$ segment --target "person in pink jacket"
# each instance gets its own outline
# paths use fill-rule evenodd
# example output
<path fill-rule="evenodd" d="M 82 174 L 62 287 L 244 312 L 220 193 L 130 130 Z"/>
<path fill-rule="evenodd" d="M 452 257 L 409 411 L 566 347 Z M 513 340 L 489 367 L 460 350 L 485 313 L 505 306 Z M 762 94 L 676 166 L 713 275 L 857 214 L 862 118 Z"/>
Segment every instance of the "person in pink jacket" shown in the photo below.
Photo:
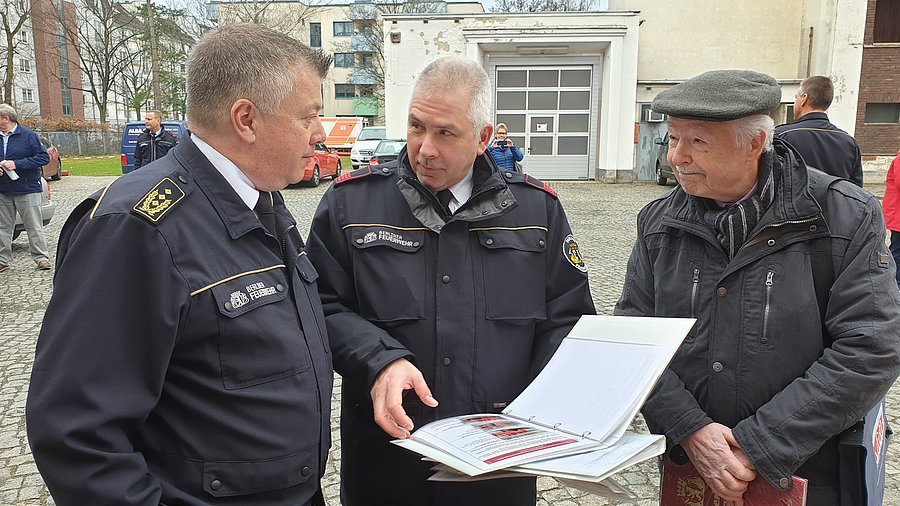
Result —
<path fill-rule="evenodd" d="M 887 229 L 891 231 L 890 244 L 890 250 L 896 264 L 900 265 L 900 150 L 898 150 L 898 154 L 892 162 L 887 173 L 886 180 L 886 186 L 882 205 Z M 898 288 L 900 286 L 900 271 L 897 275 Z"/>

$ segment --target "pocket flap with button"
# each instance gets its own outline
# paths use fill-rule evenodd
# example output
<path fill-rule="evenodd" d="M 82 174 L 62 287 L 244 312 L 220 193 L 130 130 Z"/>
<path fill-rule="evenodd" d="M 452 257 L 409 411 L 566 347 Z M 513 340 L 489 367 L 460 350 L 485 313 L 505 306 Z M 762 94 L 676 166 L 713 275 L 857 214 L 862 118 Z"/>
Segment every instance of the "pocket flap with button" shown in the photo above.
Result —
<path fill-rule="evenodd" d="M 534 228 L 532 229 L 493 229 L 478 231 L 479 239 L 480 243 L 485 247 L 491 249 L 511 248 L 522 251 L 537 252 L 543 252 L 546 248 L 546 236 L 547 232 L 541 228 Z"/>
<path fill-rule="evenodd" d="M 284 268 L 275 268 L 266 271 L 248 274 L 218 285 L 211 289 L 220 313 L 231 318 L 236 318 L 258 307 L 283 300 L 287 295 L 287 290 Z"/>
<path fill-rule="evenodd" d="M 409 252 L 414 252 L 419 250 L 422 246 L 424 242 L 425 230 L 411 230 L 395 229 L 383 227 L 357 227 L 352 230 L 351 236 L 352 244 L 359 249 L 364 249 L 381 246 L 386 246 L 398 251 Z"/>
<path fill-rule="evenodd" d="M 203 469 L 203 490 L 214 497 L 223 497 L 247 495 L 283 489 L 305 482 L 318 474 L 317 467 L 318 448 L 314 447 L 287 457 L 257 461 L 237 461 L 205 462 Z"/>
<path fill-rule="evenodd" d="M 297 258 L 296 265 L 297 270 L 301 278 L 307 283 L 312 283 L 316 281 L 319 276 L 317 271 L 311 261 L 305 253 L 301 253 Z"/>

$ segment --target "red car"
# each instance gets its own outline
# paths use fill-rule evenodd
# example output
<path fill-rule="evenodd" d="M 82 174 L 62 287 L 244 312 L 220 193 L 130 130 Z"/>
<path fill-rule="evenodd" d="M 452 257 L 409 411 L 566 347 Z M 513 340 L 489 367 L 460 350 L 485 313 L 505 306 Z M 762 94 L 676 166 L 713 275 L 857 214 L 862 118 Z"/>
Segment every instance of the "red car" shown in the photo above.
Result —
<path fill-rule="evenodd" d="M 341 159 L 335 149 L 326 147 L 324 144 L 316 144 L 314 155 L 305 169 L 304 175 L 300 182 L 308 186 L 317 187 L 322 177 L 330 177 L 335 180 L 342 172 Z"/>

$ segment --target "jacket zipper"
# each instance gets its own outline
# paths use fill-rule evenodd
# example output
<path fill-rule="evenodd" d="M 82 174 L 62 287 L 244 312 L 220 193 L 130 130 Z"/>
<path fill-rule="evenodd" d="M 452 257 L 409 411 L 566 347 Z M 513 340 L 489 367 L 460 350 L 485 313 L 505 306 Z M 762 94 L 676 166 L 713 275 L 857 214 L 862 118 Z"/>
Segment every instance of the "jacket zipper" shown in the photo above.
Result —
<path fill-rule="evenodd" d="M 700 268 L 696 267 L 693 270 L 692 279 L 691 302 L 691 317 L 696 317 L 696 300 L 699 289 L 700 275 Z"/>
<path fill-rule="evenodd" d="M 762 344 L 768 344 L 768 328 L 772 290 L 773 284 L 774 272 L 770 270 L 767 273 L 765 283 L 766 289 L 765 302 L 763 314 L 763 324 L 761 340 Z"/>
<path fill-rule="evenodd" d="M 765 226 L 755 235 L 747 240 L 739 249 L 743 249 L 759 242 L 763 240 L 762 233 L 765 230 L 769 228 L 775 228 L 787 225 L 792 225 L 812 223 L 820 220 L 817 216 L 813 218 L 800 220 L 788 220 L 777 223 L 770 224 Z"/>

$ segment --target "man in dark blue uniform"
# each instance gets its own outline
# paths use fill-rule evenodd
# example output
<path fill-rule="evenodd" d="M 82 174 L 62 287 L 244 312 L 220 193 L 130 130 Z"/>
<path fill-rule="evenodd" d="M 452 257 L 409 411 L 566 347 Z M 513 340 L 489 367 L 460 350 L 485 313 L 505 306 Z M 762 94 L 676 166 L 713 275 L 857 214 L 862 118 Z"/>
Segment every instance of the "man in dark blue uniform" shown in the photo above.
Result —
<path fill-rule="evenodd" d="M 177 144 L 177 139 L 172 133 L 165 130 L 162 126 L 162 116 L 160 111 L 154 110 L 146 112 L 145 119 L 145 124 L 147 128 L 140 134 L 136 142 L 134 157 L 134 169 L 137 169 L 150 163 L 162 157 Z"/>
<path fill-rule="evenodd" d="M 317 269 L 336 369 L 342 376 L 341 497 L 343 506 L 380 505 L 526 505 L 536 503 L 535 478 L 489 480 L 472 484 L 428 482 L 431 465 L 420 461 L 420 456 L 390 444 L 389 439 L 407 437 L 412 429 L 434 419 L 467 413 L 496 413 L 514 399 L 540 370 L 581 315 L 595 313 L 588 286 L 587 269 L 555 192 L 538 180 L 520 173 L 500 171 L 485 151 L 492 134 L 490 85 L 484 70 L 474 62 L 449 56 L 435 61 L 422 72 L 415 85 L 409 112 L 407 146 L 396 162 L 346 173 L 327 191 L 317 211 L 309 237 L 309 255 Z"/>
<path fill-rule="evenodd" d="M 277 190 L 300 179 L 316 145 L 326 137 L 317 115 L 321 107 L 320 86 L 332 59 L 289 37 L 259 25 L 234 24 L 209 32 L 195 47 L 188 62 L 187 105 L 193 135 L 152 166 L 120 178 L 76 208 L 62 231 L 58 249 L 55 288 L 40 334 L 27 404 L 28 435 L 38 468 L 58 505 L 300 505 L 323 504 L 320 486 L 329 447 L 329 412 L 333 372 L 314 270 L 293 220 Z"/>
<path fill-rule="evenodd" d="M 787 141 L 799 152 L 806 164 L 827 173 L 850 180 L 858 186 L 863 187 L 863 175 L 860 150 L 856 141 L 853 137 L 830 122 L 826 112 L 833 100 L 834 90 L 831 80 L 824 76 L 810 76 L 803 81 L 795 97 L 794 108 L 794 117 L 798 119 L 792 124 L 779 125 L 775 130 L 775 135 Z"/>

